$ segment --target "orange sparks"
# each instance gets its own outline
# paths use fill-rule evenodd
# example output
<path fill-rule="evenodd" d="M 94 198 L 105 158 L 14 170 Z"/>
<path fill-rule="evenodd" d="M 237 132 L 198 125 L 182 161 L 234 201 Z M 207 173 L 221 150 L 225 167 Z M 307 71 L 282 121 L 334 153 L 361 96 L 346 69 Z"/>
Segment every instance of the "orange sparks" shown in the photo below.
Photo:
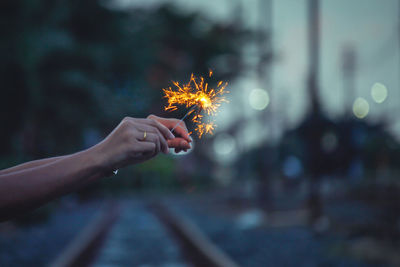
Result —
<path fill-rule="evenodd" d="M 200 139 L 203 134 L 212 134 L 216 126 L 212 121 L 207 121 L 201 113 L 203 111 L 209 116 L 215 116 L 222 102 L 228 102 L 222 95 L 229 92 L 225 90 L 228 83 L 227 82 L 219 81 L 215 89 L 209 86 L 202 76 L 198 78 L 192 74 L 188 83 L 180 85 L 178 82 L 172 82 L 175 87 L 171 87 L 163 89 L 164 95 L 168 102 L 168 105 L 166 105 L 165 110 L 170 111 L 178 110 L 178 106 L 184 106 L 187 108 L 193 108 L 188 112 L 188 116 L 194 113 L 192 120 L 196 125 L 195 129 Z M 212 69 L 209 72 L 209 78 L 213 75 Z"/>

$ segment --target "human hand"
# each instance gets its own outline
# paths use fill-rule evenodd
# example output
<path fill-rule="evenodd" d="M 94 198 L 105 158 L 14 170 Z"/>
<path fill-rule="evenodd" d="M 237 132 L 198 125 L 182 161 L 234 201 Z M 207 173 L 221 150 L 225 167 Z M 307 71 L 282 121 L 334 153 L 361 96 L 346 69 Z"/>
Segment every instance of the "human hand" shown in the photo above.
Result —
<path fill-rule="evenodd" d="M 175 152 L 178 153 L 183 150 L 186 151 L 191 148 L 191 144 L 192 140 L 188 132 L 188 130 L 184 122 L 177 119 L 169 118 L 164 118 L 153 115 L 150 115 L 146 118 L 154 120 L 160 123 L 166 127 L 170 130 L 172 130 L 178 123 L 178 126 L 174 129 L 174 133 L 175 135 L 173 139 L 169 140 L 167 140 L 168 142 L 168 146 L 171 148 L 175 148 Z"/>
<path fill-rule="evenodd" d="M 156 120 L 152 119 L 141 119 L 126 117 L 121 122 L 103 141 L 95 146 L 100 158 L 102 158 L 102 166 L 108 171 L 120 168 L 130 164 L 136 164 L 147 160 L 157 155 L 159 152 L 168 153 L 169 148 L 167 140 L 171 141 L 176 139 L 174 135 L 170 132 L 168 128 Z"/>

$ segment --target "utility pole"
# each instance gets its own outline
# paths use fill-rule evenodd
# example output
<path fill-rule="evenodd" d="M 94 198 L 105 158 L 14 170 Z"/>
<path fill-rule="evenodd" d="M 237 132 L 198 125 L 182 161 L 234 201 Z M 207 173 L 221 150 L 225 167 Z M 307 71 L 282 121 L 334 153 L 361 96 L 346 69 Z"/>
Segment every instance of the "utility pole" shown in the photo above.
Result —
<path fill-rule="evenodd" d="M 352 106 L 356 98 L 355 74 L 356 66 L 356 52 L 353 45 L 347 45 L 343 48 L 342 55 L 342 61 L 343 81 L 344 91 L 343 95 L 345 106 L 345 112 L 349 115 L 351 114 Z"/>
<path fill-rule="evenodd" d="M 308 9 L 309 14 L 308 25 L 309 29 L 308 33 L 309 45 L 309 68 L 308 87 L 311 104 L 311 112 L 320 112 L 319 97 L 318 91 L 319 63 L 319 52 L 320 42 L 319 40 L 320 36 L 319 29 L 320 25 L 319 16 L 319 0 L 309 0 Z"/>
<path fill-rule="evenodd" d="M 320 36 L 319 31 L 320 24 L 319 15 L 319 0 L 308 0 L 308 29 L 309 49 L 308 54 L 309 58 L 308 89 L 311 109 L 308 121 L 308 128 L 305 139 L 309 156 L 309 161 L 308 168 L 310 169 L 309 194 L 307 203 L 309 211 L 309 223 L 313 226 L 322 215 L 322 202 L 320 188 L 320 183 L 321 173 L 324 172 L 321 160 L 322 155 L 321 154 L 320 144 L 324 129 L 324 121 L 322 118 L 322 111 L 320 106 L 318 90 L 319 64 L 319 54 L 320 44 L 319 40 Z"/>

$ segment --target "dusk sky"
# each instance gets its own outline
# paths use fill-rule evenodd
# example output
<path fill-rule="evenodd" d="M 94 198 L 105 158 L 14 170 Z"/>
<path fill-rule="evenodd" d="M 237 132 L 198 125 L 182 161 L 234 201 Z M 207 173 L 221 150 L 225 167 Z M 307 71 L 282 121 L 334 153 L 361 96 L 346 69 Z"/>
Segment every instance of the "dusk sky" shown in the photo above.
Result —
<path fill-rule="evenodd" d="M 400 110 L 399 69 L 399 0 L 387 0 L 383 1 L 375 0 L 326 0 L 321 2 L 321 25 L 320 92 L 323 108 L 331 116 L 342 115 L 347 104 L 354 101 L 347 99 L 352 95 L 344 90 L 342 70 L 342 56 L 344 47 L 350 46 L 355 49 L 357 58 L 356 67 L 355 96 L 364 98 L 369 103 L 369 112 L 365 119 L 375 120 L 384 115 L 390 116 L 396 111 Z M 291 127 L 296 125 L 306 114 L 308 103 L 308 97 L 306 93 L 306 83 L 308 71 L 307 28 L 307 0 L 274 0 L 273 5 L 273 43 L 274 51 L 279 59 L 271 65 L 273 74 L 271 84 L 273 90 L 272 105 L 277 115 L 284 117 L 285 125 Z M 149 1 L 117 0 L 121 7 L 138 6 L 152 6 L 161 3 L 176 3 L 178 8 L 185 12 L 200 11 L 217 21 L 232 21 L 236 3 L 242 1 L 221 0 L 204 0 L 200 1 L 174 0 L 153 0 Z M 236 83 L 232 84 L 231 105 L 225 105 L 218 121 L 222 128 L 233 122 L 235 117 L 243 113 L 250 117 L 262 111 L 255 111 L 251 109 L 250 105 L 246 108 L 248 96 L 254 88 L 261 88 L 270 93 L 271 89 L 257 83 L 255 75 L 251 73 L 245 73 Z M 243 21 L 246 27 L 253 28 L 259 27 L 258 12 L 258 0 L 247 0 L 242 2 L 243 8 Z M 380 83 L 387 87 L 388 95 L 387 99 L 381 104 L 375 103 L 371 97 L 371 88 L 376 83 Z M 400 123 L 391 125 L 393 129 L 400 133 Z M 248 51 L 249 47 L 244 47 L 244 56 Z M 238 110 L 238 106 L 242 106 L 244 110 Z"/>

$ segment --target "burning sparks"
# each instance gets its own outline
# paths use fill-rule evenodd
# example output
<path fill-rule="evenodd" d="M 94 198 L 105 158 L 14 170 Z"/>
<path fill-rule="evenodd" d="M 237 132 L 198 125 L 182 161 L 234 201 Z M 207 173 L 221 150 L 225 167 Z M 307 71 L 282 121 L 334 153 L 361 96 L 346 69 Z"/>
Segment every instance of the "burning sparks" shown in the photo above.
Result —
<path fill-rule="evenodd" d="M 164 98 L 168 99 L 168 104 L 165 108 L 166 111 L 173 111 L 178 109 L 178 106 L 184 106 L 187 108 L 191 108 L 184 117 L 193 114 L 192 120 L 196 125 L 195 129 L 200 139 L 203 134 L 212 134 L 216 125 L 210 120 L 207 121 L 201 113 L 203 111 L 209 116 L 214 116 L 216 113 L 222 102 L 228 102 L 222 95 L 229 91 L 225 91 L 228 82 L 219 81 L 215 89 L 210 87 L 203 77 L 197 78 L 192 74 L 188 83 L 180 85 L 178 82 L 173 82 L 174 88 L 170 87 L 163 90 L 164 94 Z M 210 69 L 209 73 L 209 77 L 212 77 L 213 73 Z"/>

